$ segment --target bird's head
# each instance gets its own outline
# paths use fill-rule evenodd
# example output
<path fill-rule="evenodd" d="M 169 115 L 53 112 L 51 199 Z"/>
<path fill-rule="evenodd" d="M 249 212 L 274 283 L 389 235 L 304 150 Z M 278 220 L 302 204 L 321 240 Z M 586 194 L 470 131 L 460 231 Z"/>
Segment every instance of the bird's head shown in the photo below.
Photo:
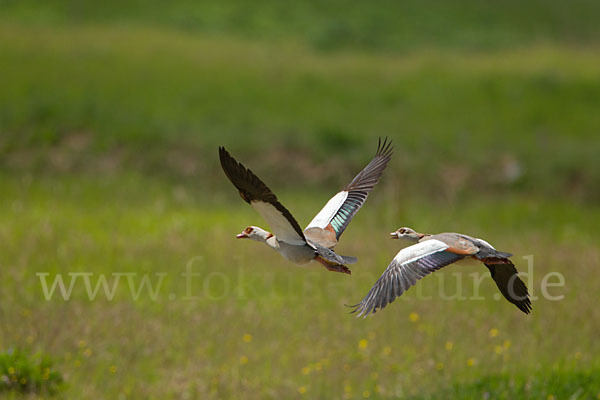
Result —
<path fill-rule="evenodd" d="M 254 226 L 247 226 L 240 234 L 236 235 L 236 238 L 241 239 L 250 239 L 258 241 L 265 241 L 274 235 L 266 231 L 261 228 Z"/>
<path fill-rule="evenodd" d="M 412 241 L 417 241 L 423 236 L 412 229 L 407 227 L 403 227 L 398 229 L 394 232 L 390 233 L 391 239 L 402 239 Z"/>

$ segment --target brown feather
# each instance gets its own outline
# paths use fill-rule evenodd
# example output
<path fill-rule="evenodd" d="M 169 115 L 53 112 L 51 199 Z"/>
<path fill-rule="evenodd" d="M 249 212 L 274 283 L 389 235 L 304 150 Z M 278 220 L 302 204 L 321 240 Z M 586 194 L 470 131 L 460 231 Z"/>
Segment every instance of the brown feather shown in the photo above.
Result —
<path fill-rule="evenodd" d="M 461 236 L 457 234 L 453 233 L 441 233 L 439 234 L 433 235 L 426 238 L 425 240 L 434 239 L 438 240 L 444 243 L 449 246 L 446 251 L 457 254 L 462 255 L 472 255 L 477 253 L 481 249 L 472 242 L 473 241 L 468 240 Z"/>

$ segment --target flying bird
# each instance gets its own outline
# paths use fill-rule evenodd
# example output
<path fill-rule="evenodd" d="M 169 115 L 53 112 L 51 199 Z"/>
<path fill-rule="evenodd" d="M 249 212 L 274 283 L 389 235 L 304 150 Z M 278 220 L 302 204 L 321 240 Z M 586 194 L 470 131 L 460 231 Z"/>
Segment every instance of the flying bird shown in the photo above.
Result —
<path fill-rule="evenodd" d="M 314 260 L 325 266 L 328 270 L 350 274 L 350 269 L 345 265 L 357 262 L 355 257 L 341 256 L 332 250 L 353 217 L 362 206 L 378 181 L 391 158 L 392 152 L 391 141 L 379 139 L 378 147 L 374 157 L 364 169 L 343 189 L 331 198 L 303 231 L 293 216 L 279 201 L 274 193 L 251 171 L 235 160 L 223 147 L 219 147 L 219 155 L 222 168 L 229 179 L 238 190 L 242 199 L 248 203 L 265 219 L 272 229 L 272 233 L 256 226 L 247 226 L 236 238 L 245 238 L 264 243 L 292 262 L 301 265 Z"/>
<path fill-rule="evenodd" d="M 471 258 L 481 261 L 490 271 L 492 277 L 503 296 L 526 314 L 530 313 L 532 307 L 527 288 L 523 281 L 518 276 L 518 272 L 509 258 L 512 254 L 498 251 L 484 240 L 457 233 L 442 233 L 434 235 L 419 233 L 410 228 L 403 227 L 390 234 L 392 239 L 403 239 L 416 243 L 399 251 L 383 273 L 361 302 L 351 307 L 355 308 L 352 312 L 358 312 L 358 316 L 365 316 L 383 308 L 397 297 L 401 295 L 423 277 L 441 268 L 466 258 Z"/>

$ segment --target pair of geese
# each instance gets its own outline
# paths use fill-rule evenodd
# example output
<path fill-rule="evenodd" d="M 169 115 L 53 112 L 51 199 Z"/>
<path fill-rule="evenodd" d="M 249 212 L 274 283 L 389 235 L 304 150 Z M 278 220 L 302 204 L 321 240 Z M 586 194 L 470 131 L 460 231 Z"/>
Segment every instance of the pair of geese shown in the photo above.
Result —
<path fill-rule="evenodd" d="M 223 146 L 219 148 L 220 161 L 225 174 L 238 190 L 241 197 L 255 209 L 270 225 L 272 233 L 256 226 L 249 226 L 236 236 L 264 243 L 292 262 L 301 265 L 315 260 L 329 270 L 349 274 L 351 270 L 345 265 L 355 263 L 358 258 L 339 255 L 333 249 L 353 217 L 360 209 L 377 183 L 392 156 L 391 140 L 380 140 L 374 158 L 348 185 L 330 199 L 303 231 L 289 211 L 279 202 L 276 196 L 254 173 L 235 160 Z M 513 254 L 498 251 L 484 240 L 456 233 L 425 234 L 403 227 L 390 234 L 392 239 L 403 239 L 415 243 L 399 251 L 383 273 L 361 302 L 352 306 L 359 316 L 366 316 L 383 308 L 425 276 L 441 268 L 466 258 L 471 258 L 481 261 L 490 271 L 492 277 L 503 296 L 527 315 L 532 309 L 527 288 L 520 278 L 514 265 L 509 259 Z"/>

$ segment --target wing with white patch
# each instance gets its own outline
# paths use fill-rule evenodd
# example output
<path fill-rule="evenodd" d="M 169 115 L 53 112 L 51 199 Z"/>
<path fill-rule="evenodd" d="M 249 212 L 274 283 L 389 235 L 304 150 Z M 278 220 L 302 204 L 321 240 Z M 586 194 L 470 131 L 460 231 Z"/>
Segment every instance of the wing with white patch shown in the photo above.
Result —
<path fill-rule="evenodd" d="M 298 223 L 291 214 L 278 200 L 274 193 L 251 171 L 238 162 L 221 146 L 219 150 L 220 161 L 225 174 L 238 190 L 242 199 L 249 203 L 268 223 L 277 239 L 290 244 L 301 245 L 305 244 L 306 242 L 303 232 Z"/>
<path fill-rule="evenodd" d="M 266 202 L 258 200 L 252 200 L 250 203 L 253 208 L 265 219 L 271 228 L 273 233 L 279 241 L 283 241 L 289 244 L 302 245 L 306 243 L 304 236 L 297 232 L 292 223 L 278 207 L 271 202 Z"/>
<path fill-rule="evenodd" d="M 391 142 L 386 139 L 382 142 L 379 138 L 378 148 L 374 157 L 368 165 L 340 192 L 331 198 L 319 213 L 315 216 L 306 229 L 317 227 L 325 230 L 330 224 L 336 235 L 337 241 L 350 222 L 353 217 L 363 205 L 369 194 L 377 183 L 391 158 L 392 150 Z"/>
<path fill-rule="evenodd" d="M 315 217 L 313 219 L 306 228 L 307 229 L 314 227 L 316 227 L 324 229 L 332 220 L 338 211 L 343 205 L 348 196 L 348 191 L 341 191 L 331 198 Z"/>
<path fill-rule="evenodd" d="M 443 267 L 453 263 L 466 256 L 445 251 L 449 246 L 438 240 L 432 239 L 424 241 L 403 249 L 397 254 L 381 276 L 360 303 L 350 307 L 356 308 L 351 312 L 358 312 L 358 316 L 366 316 L 370 313 L 375 313 L 378 309 L 382 309 L 388 304 L 394 301 L 396 297 L 400 296 L 420 279 L 429 274 Z"/>

